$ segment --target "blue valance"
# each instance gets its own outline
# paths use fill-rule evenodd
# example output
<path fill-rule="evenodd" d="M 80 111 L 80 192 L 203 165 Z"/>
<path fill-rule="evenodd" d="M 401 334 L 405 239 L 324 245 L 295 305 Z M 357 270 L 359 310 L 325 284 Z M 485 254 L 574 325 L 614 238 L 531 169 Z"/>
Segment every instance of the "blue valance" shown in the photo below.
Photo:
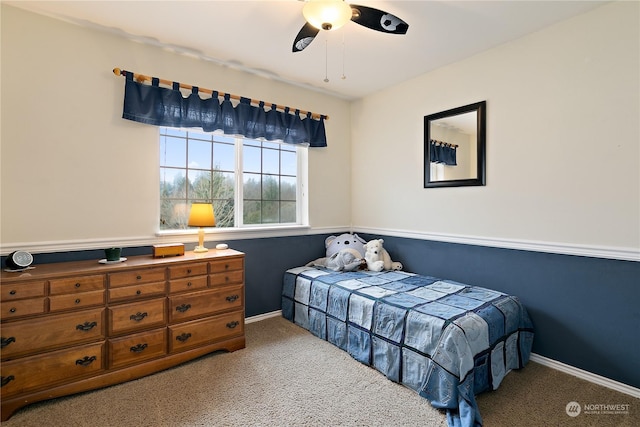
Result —
<path fill-rule="evenodd" d="M 171 88 L 161 87 L 159 78 L 151 77 L 151 85 L 134 81 L 134 73 L 122 71 L 126 76 L 123 113 L 122 118 L 151 125 L 184 128 L 200 128 L 208 132 L 222 130 L 225 134 L 238 135 L 253 139 L 263 138 L 268 141 L 280 140 L 286 143 L 295 144 L 307 143 L 312 147 L 327 147 L 324 123 L 325 116 L 320 116 L 318 120 L 308 111 L 303 119 L 300 110 L 291 111 L 288 107 L 280 112 L 275 104 L 268 105 L 268 111 L 265 111 L 265 103 L 261 101 L 258 106 L 250 104 L 252 99 L 241 97 L 235 106 L 231 100 L 231 95 L 225 94 L 219 102 L 219 92 L 213 90 L 210 98 L 202 99 L 199 95 L 200 88 L 192 86 L 190 95 L 185 98 L 180 90 L 180 84 L 174 81 Z"/>
<path fill-rule="evenodd" d="M 446 143 L 439 141 L 434 140 L 430 140 L 430 148 L 429 152 L 430 156 L 430 162 L 435 163 L 442 163 L 449 166 L 453 166 L 457 165 L 456 154 L 457 147 L 455 145 Z"/>

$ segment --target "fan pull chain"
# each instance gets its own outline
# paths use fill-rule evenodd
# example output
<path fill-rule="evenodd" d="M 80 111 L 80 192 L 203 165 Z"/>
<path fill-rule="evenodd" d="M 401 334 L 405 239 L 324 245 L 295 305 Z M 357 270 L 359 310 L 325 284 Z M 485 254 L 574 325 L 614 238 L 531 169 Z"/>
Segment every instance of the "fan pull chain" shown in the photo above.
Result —
<path fill-rule="evenodd" d="M 325 77 L 324 82 L 327 83 L 329 82 L 328 75 L 328 40 L 325 40 Z"/>
<path fill-rule="evenodd" d="M 345 74 L 345 49 L 346 51 L 345 44 L 345 40 L 344 33 L 343 31 L 342 53 L 343 65 L 342 70 L 342 74 L 341 79 L 344 80 L 347 78 Z"/>

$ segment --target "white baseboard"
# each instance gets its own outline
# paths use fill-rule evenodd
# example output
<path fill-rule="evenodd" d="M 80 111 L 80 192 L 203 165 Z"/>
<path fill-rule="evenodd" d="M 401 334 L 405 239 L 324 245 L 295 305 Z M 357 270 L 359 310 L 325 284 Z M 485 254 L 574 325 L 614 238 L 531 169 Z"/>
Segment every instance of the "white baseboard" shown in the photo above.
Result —
<path fill-rule="evenodd" d="M 626 394 L 636 398 L 640 398 L 640 389 L 607 378 L 548 358 L 534 353 L 532 353 L 529 360 L 548 367 L 571 375 L 595 384 Z M 245 319 L 245 324 L 261 321 L 270 318 L 283 316 L 281 310 L 271 312 L 249 317 Z"/>
<path fill-rule="evenodd" d="M 610 379 L 551 359 L 532 353 L 530 359 L 532 361 L 540 364 L 560 371 L 590 382 L 631 396 L 636 398 L 640 398 L 640 389 Z"/>
<path fill-rule="evenodd" d="M 283 316 L 281 310 L 277 310 L 279 311 L 275 311 L 245 318 L 245 324 L 247 324 L 260 321 L 270 318 Z"/>

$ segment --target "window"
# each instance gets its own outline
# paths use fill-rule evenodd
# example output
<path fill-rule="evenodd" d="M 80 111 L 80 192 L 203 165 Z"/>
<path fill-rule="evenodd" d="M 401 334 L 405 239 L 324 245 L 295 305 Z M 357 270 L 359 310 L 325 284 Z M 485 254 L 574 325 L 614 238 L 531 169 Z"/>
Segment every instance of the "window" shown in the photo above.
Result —
<path fill-rule="evenodd" d="M 306 148 L 285 144 L 261 141 L 215 133 L 207 133 L 160 127 L 160 230 L 173 230 L 186 229 L 191 202 L 212 202 L 216 219 L 216 227 L 229 228 L 303 224 L 302 177 L 306 171 Z"/>

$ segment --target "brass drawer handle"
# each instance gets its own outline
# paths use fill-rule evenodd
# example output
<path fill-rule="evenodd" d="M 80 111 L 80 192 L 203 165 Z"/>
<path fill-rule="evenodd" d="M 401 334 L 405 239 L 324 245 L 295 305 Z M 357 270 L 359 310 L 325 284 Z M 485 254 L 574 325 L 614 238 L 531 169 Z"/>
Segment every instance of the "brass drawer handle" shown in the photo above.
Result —
<path fill-rule="evenodd" d="M 76 360 L 75 364 L 78 365 L 85 366 L 85 367 L 90 365 L 92 363 L 97 359 L 96 356 L 90 356 L 92 357 L 86 356 L 82 359 L 80 359 Z"/>
<path fill-rule="evenodd" d="M 18 310 L 14 307 L 13 307 L 9 309 L 10 314 L 11 313 L 14 313 Z"/>
<path fill-rule="evenodd" d="M 81 287 L 81 283 L 76 283 L 75 286 L 76 288 L 80 288 Z"/>
<path fill-rule="evenodd" d="M 76 299 L 75 302 L 75 304 L 78 304 L 82 301 L 80 299 Z"/>
<path fill-rule="evenodd" d="M 189 304 L 183 304 L 181 305 L 176 307 L 176 311 L 183 313 L 187 311 L 191 308 L 191 305 Z"/>
<path fill-rule="evenodd" d="M 4 348 L 10 344 L 16 341 L 15 338 L 16 337 L 8 337 L 10 338 L 1 337 L 1 339 L 0 348 Z"/>
<path fill-rule="evenodd" d="M 240 296 L 236 294 L 236 295 L 227 296 L 226 299 L 228 302 L 232 302 L 236 301 L 239 297 Z"/>
<path fill-rule="evenodd" d="M 92 329 L 97 326 L 97 322 L 93 321 L 95 322 L 85 322 L 84 324 L 80 324 L 76 326 L 76 330 L 86 331 L 90 331 Z"/>
<path fill-rule="evenodd" d="M 135 346 L 130 347 L 130 351 L 134 353 L 139 353 L 145 350 L 148 346 L 147 342 L 143 344 L 138 344 Z"/>
<path fill-rule="evenodd" d="M 138 322 L 142 320 L 149 315 L 147 314 L 149 313 L 145 312 L 143 313 L 139 312 L 135 314 L 130 316 L 130 320 L 134 320 L 134 321 Z"/>
<path fill-rule="evenodd" d="M 4 376 L 1 377 L 1 381 L 0 386 L 3 387 L 12 381 L 15 380 L 15 376 L 14 375 L 10 375 L 6 377 Z"/>
<path fill-rule="evenodd" d="M 192 270 L 191 269 L 187 269 L 187 274 L 191 274 Z"/>
<path fill-rule="evenodd" d="M 142 278 L 142 276 L 141 275 L 137 275 L 136 278 L 137 280 L 141 280 Z"/>
<path fill-rule="evenodd" d="M 8 293 L 11 295 L 16 295 L 17 291 L 16 290 L 12 290 Z"/>
<path fill-rule="evenodd" d="M 239 322 L 237 321 L 233 321 L 226 324 L 226 327 L 230 329 L 233 329 L 239 325 Z"/>
<path fill-rule="evenodd" d="M 182 334 L 176 337 L 176 340 L 181 342 L 183 343 L 185 342 L 192 336 L 191 333 L 182 333 Z"/>

